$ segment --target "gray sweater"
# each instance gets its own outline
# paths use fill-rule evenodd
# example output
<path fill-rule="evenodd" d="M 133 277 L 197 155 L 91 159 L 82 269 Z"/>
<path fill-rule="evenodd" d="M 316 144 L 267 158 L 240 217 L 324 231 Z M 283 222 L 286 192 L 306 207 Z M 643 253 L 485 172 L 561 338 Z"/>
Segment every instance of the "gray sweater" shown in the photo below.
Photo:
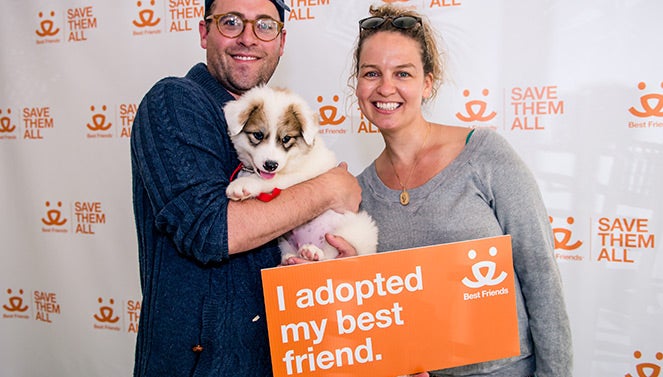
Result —
<path fill-rule="evenodd" d="M 476 129 L 459 156 L 446 168 L 422 186 L 409 190 L 410 204 L 403 207 L 399 202 L 400 191 L 388 189 L 377 176 L 374 163 L 367 167 L 358 177 L 363 193 L 362 207 L 377 221 L 379 232 L 378 251 L 387 251 L 488 237 L 507 234 L 511 235 L 516 284 L 521 356 L 431 372 L 432 376 L 467 376 L 522 377 L 535 375 L 539 377 L 572 377 L 572 353 L 570 328 L 563 296 L 561 279 L 554 256 L 554 242 L 548 215 L 534 177 L 509 144 L 496 132 L 486 129 Z"/>

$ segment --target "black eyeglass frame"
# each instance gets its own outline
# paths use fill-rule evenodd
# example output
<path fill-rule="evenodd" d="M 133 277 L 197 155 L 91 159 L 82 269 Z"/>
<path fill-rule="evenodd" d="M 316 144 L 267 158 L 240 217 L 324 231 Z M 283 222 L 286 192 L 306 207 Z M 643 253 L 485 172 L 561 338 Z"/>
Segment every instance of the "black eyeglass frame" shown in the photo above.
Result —
<path fill-rule="evenodd" d="M 405 30 L 413 28 L 418 25 L 422 26 L 422 18 L 417 16 L 407 15 L 403 15 L 399 16 L 393 17 L 372 16 L 359 20 L 359 24 L 360 30 L 373 30 L 377 29 L 382 26 L 385 22 L 390 21 L 391 25 L 396 28 Z M 372 20 L 379 21 L 373 25 L 365 25 L 367 21 L 371 21 Z M 413 21 L 410 23 L 405 21 L 407 20 Z"/>
<path fill-rule="evenodd" d="M 214 14 L 207 17 L 204 19 L 208 22 L 214 22 L 219 33 L 228 38 L 234 39 L 240 36 L 245 30 L 247 24 L 250 23 L 252 24 L 251 31 L 252 29 L 254 35 L 260 40 L 266 42 L 270 42 L 276 39 L 281 33 L 284 27 L 284 23 L 280 21 L 274 19 L 270 17 L 264 16 L 253 20 L 249 20 L 244 18 L 237 13 L 229 12 L 231 13 L 218 14 Z M 226 16 L 234 16 L 242 22 L 242 28 L 240 32 L 233 36 L 228 35 L 224 33 L 221 29 L 220 24 L 220 20 Z M 273 38 L 269 39 L 265 39 L 260 37 L 256 31 L 256 27 L 257 23 L 262 20 L 268 20 L 276 23 L 277 27 L 277 32 Z"/>

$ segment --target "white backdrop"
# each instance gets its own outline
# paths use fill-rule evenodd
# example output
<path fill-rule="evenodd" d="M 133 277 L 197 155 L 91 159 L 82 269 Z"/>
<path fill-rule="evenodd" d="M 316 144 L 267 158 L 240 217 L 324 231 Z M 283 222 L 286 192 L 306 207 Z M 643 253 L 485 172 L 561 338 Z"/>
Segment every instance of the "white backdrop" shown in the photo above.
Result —
<path fill-rule="evenodd" d="M 659 244 L 663 235 L 661 188 L 663 184 L 663 3 L 657 0 L 547 0 L 390 0 L 404 6 L 415 7 L 430 18 L 444 40 L 449 78 L 428 110 L 429 119 L 448 124 L 495 128 L 512 143 L 538 178 L 557 239 L 556 254 L 563 275 L 574 338 L 575 376 L 663 377 L 663 250 Z M 130 376 L 141 297 L 138 280 L 136 241 L 131 207 L 129 137 L 135 108 L 152 84 L 166 75 L 181 76 L 204 57 L 196 29 L 204 7 L 203 0 L 70 1 L 4 0 L 0 20 L 0 249 L 0 376 Z M 361 117 L 346 83 L 359 19 L 366 16 L 370 0 L 290 0 L 286 52 L 272 84 L 291 87 L 320 109 L 322 131 L 328 143 L 358 174 L 381 150 L 382 142 L 374 127 Z"/>

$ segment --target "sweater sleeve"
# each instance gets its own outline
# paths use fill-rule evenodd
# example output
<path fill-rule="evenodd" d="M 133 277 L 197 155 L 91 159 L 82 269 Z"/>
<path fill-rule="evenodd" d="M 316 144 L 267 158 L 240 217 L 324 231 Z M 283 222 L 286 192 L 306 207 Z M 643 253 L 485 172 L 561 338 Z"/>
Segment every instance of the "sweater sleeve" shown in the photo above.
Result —
<path fill-rule="evenodd" d="M 537 377 L 567 377 L 572 375 L 572 352 L 570 326 L 563 297 L 562 281 L 554 255 L 554 241 L 550 222 L 538 186 L 532 173 L 508 143 L 498 133 L 493 133 L 484 149 L 481 165 L 488 167 L 486 184 L 492 192 L 494 210 L 505 234 L 511 234 L 514 267 L 521 286 L 525 304 L 529 315 L 529 323 L 534 345 Z"/>
<path fill-rule="evenodd" d="M 132 128 L 131 147 L 134 170 L 134 180 L 140 179 L 146 200 L 150 203 L 142 203 L 143 207 L 151 210 L 151 215 L 143 214 L 154 223 L 142 225 L 154 227 L 159 232 L 167 235 L 179 252 L 192 257 L 201 262 L 219 261 L 228 257 L 227 212 L 228 200 L 225 195 L 225 188 L 229 182 L 228 171 L 232 171 L 231 164 L 237 160 L 226 133 L 225 121 L 220 105 L 215 103 L 194 83 L 186 79 L 167 78 L 156 84 L 141 102 Z"/>

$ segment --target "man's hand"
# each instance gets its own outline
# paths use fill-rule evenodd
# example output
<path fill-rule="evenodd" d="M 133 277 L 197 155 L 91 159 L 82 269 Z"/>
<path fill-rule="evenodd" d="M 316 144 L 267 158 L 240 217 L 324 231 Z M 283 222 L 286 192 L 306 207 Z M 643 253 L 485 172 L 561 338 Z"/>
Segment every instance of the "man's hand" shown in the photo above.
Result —
<path fill-rule="evenodd" d="M 330 206 L 332 210 L 341 213 L 348 211 L 354 212 L 358 212 L 360 201 L 361 203 L 361 189 L 356 178 L 349 172 L 347 163 L 342 162 L 336 167 L 331 169 L 327 172 L 320 176 L 324 181 L 324 185 L 328 191 L 334 195 Z"/>

